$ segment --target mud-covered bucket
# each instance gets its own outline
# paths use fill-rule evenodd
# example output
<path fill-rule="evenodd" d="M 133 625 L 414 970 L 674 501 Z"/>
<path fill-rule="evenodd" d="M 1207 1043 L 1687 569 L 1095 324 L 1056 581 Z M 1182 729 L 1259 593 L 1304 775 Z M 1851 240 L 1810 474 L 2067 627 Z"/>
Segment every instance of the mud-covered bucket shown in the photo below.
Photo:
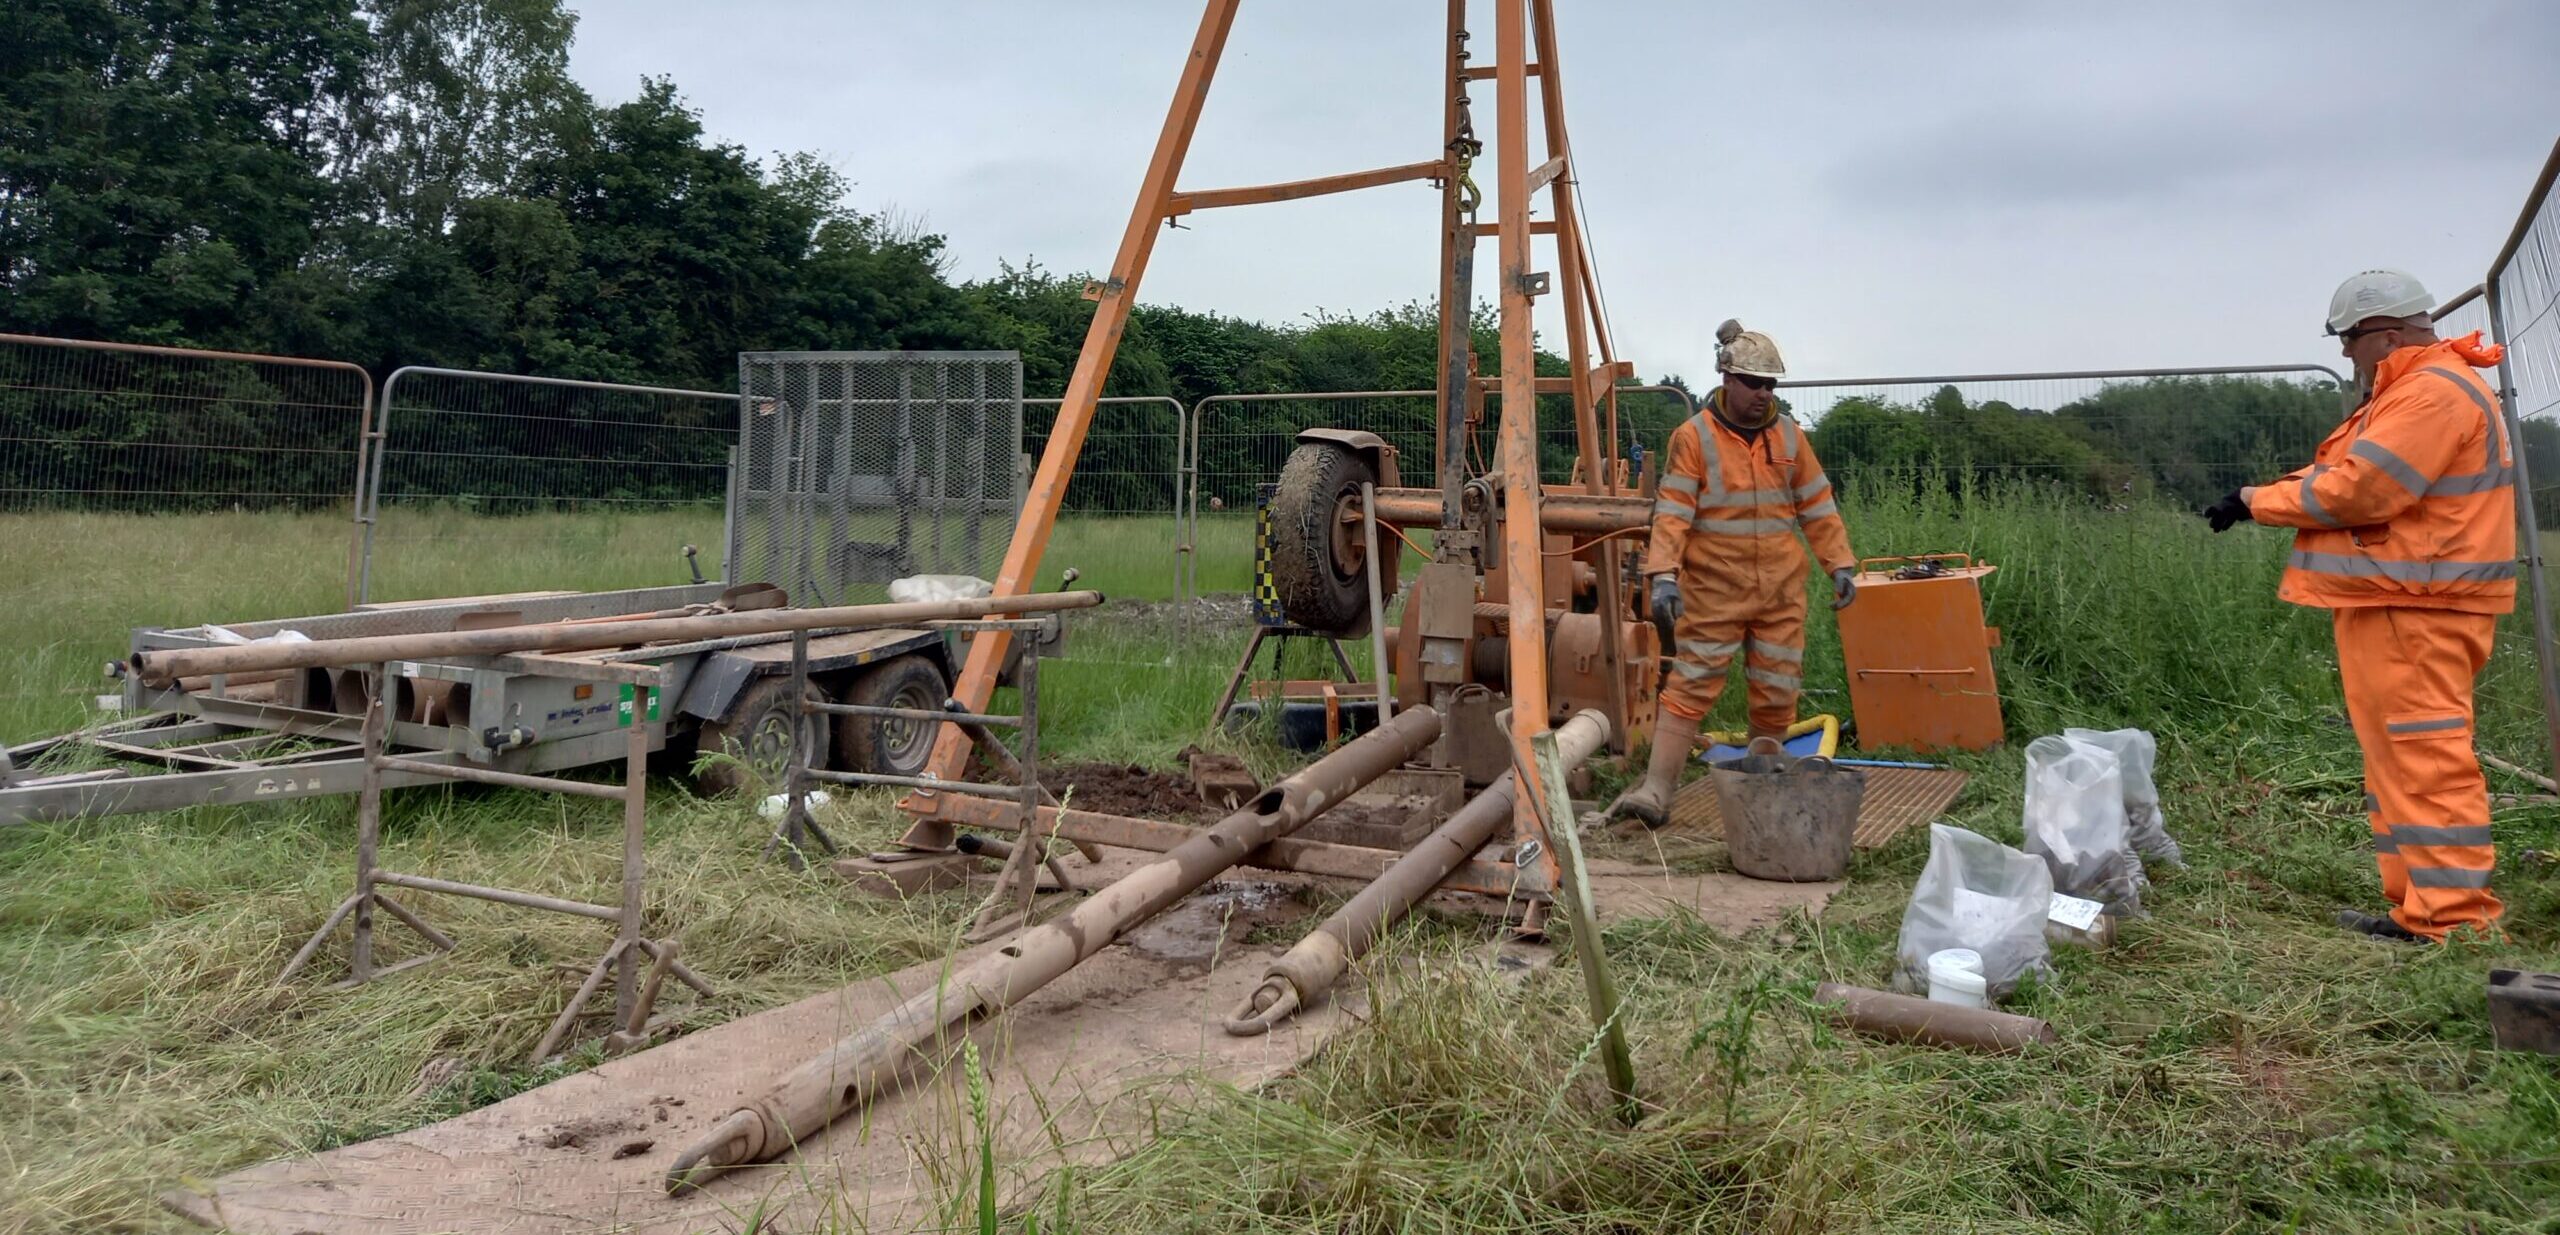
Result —
<path fill-rule="evenodd" d="M 1737 872 L 1756 879 L 1798 882 L 1837 879 L 1845 873 L 1851 855 L 1865 777 L 1863 770 L 1838 767 L 1825 757 L 1791 759 L 1784 756 L 1752 755 L 1712 766 L 1710 773 L 1718 799 L 1731 860 Z"/>

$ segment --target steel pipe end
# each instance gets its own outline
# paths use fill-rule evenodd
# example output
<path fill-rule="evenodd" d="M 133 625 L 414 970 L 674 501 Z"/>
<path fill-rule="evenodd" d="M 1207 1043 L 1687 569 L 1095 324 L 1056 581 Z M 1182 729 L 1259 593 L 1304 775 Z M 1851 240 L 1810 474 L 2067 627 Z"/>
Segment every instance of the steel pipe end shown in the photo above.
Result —
<path fill-rule="evenodd" d="M 756 1159 L 764 1138 L 765 1129 L 763 1119 L 753 1109 L 741 1109 L 733 1112 L 680 1154 L 670 1167 L 664 1179 L 665 1192 L 670 1196 L 701 1187 L 728 1168 Z"/>

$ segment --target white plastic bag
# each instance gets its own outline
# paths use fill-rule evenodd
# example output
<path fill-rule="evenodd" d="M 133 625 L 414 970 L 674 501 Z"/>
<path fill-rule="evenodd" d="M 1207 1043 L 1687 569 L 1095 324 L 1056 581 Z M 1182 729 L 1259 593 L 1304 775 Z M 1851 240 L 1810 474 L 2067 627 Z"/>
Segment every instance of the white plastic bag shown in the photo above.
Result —
<path fill-rule="evenodd" d="M 2129 842 L 2121 765 L 2110 748 L 2050 735 L 2029 743 L 2025 757 L 2024 829 L 2026 850 L 2049 863 L 2054 891 L 2102 902 L 2111 915 L 2141 917 L 2140 894 L 2143 883 L 2141 868 Z"/>
<path fill-rule="evenodd" d="M 2134 849 L 2144 858 L 2160 861 L 2174 868 L 2184 868 L 2182 850 L 2165 829 L 2165 817 L 2154 779 L 2157 749 L 2153 736 L 2146 731 L 2132 728 L 2104 731 L 2066 728 L 2063 737 L 2106 748 L 2116 754 L 2122 773 L 2129 839 Z"/>
<path fill-rule="evenodd" d="M 971 576 L 952 574 L 925 574 L 897 579 L 889 584 L 888 593 L 890 600 L 899 603 L 935 602 L 983 598 L 993 595 L 993 586 L 989 581 Z"/>
<path fill-rule="evenodd" d="M 2050 971 L 2044 928 L 2054 888 L 2045 861 L 1967 830 L 1932 823 L 1929 859 L 1916 884 L 1902 923 L 1893 986 L 1906 993 L 1925 994 L 1929 987 L 1928 964 L 1931 955 L 1950 948 L 1969 948 L 1981 956 L 1988 992 L 1995 1001 L 2011 992 L 2025 973 Z"/>

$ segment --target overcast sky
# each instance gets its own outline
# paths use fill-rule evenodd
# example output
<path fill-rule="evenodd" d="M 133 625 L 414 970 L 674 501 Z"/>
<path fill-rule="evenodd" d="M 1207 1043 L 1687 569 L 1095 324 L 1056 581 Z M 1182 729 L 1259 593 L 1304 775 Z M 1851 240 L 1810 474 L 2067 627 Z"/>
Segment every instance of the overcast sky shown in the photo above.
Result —
<path fill-rule="evenodd" d="M 1713 325 L 1729 315 L 1775 336 L 1796 376 L 2336 360 L 2318 329 L 2331 288 L 2372 265 L 2407 268 L 2442 298 L 2480 279 L 2560 128 L 2560 4 L 2534 0 L 2074 3 L 1760 3 L 1558 0 L 1569 116 L 1594 250 L 1620 349 L 1646 376 L 1711 372 Z M 629 99 L 643 74 L 671 75 L 714 135 L 758 153 L 811 150 L 849 175 L 858 209 L 892 208 L 947 236 L 959 277 L 991 275 L 1002 258 L 1076 273 L 1107 267 L 1199 17 L 1193 0 L 725 0 L 571 0 L 581 17 L 572 70 L 599 99 Z M 1439 4 L 1426 0 L 1247 0 L 1231 37 L 1181 187 L 1277 181 L 1429 159 L 1439 152 Z M 1432 294 L 1437 241 L 1434 191 L 1417 182 L 1307 201 L 1198 214 L 1159 242 L 1140 299 L 1284 323 L 1318 310 L 1360 313 Z M 1492 5 L 1477 2 L 1478 53 L 1491 62 Z M 1493 91 L 1476 89 L 1478 126 L 1490 140 Z M 1557 309 L 1541 317 L 1542 341 L 1561 346 Z"/>

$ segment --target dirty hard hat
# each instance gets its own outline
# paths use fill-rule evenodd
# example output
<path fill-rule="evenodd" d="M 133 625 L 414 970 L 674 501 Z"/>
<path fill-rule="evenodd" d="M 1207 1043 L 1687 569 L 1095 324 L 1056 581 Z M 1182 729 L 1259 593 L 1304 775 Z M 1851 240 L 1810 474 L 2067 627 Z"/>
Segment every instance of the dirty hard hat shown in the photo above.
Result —
<path fill-rule="evenodd" d="M 1777 346 L 1768 336 L 1760 332 L 1743 330 L 1738 320 L 1728 319 L 1717 328 L 1717 371 L 1775 379 L 1785 377 L 1785 368 Z"/>
<path fill-rule="evenodd" d="M 2427 313 L 2434 307 L 2434 300 L 2413 275 L 2393 270 L 2377 269 L 2361 272 L 2344 281 L 2333 294 L 2326 322 L 2326 334 L 2337 336 L 2367 318 L 2404 318 Z"/>

